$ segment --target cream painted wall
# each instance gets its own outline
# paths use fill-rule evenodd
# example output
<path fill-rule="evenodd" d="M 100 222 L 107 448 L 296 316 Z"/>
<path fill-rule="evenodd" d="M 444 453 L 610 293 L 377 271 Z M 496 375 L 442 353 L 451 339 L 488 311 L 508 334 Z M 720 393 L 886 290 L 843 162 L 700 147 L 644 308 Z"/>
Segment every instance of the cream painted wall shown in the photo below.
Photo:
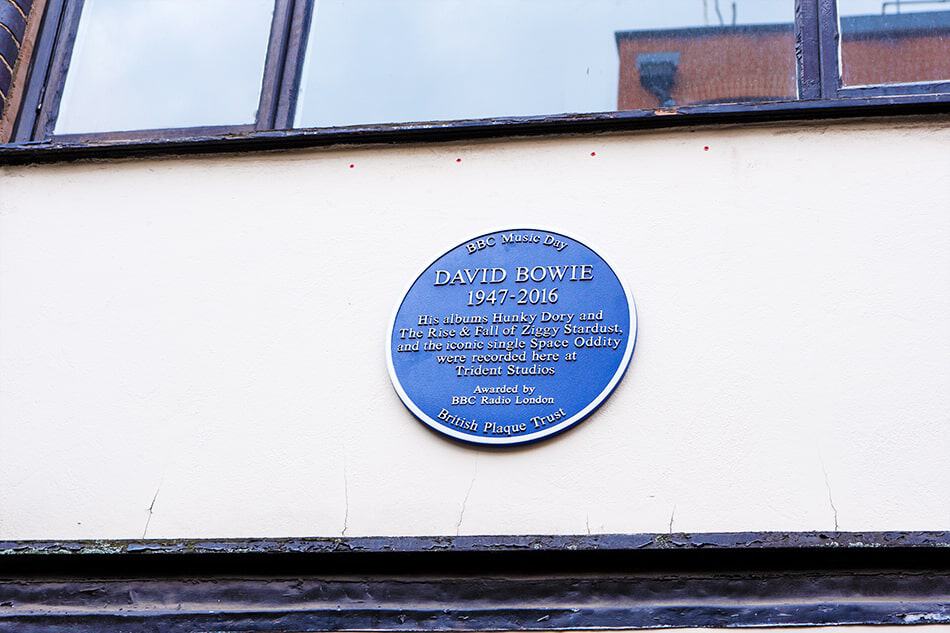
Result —
<path fill-rule="evenodd" d="M 950 123 L 946 118 L 822 125 L 700 129 L 621 135 L 58 165 L 0 168 L 0 538 L 97 538 L 709 531 L 950 529 Z M 549 228 L 586 241 L 624 275 L 637 299 L 641 329 L 630 372 L 604 408 L 572 432 L 529 448 L 501 451 L 460 447 L 426 430 L 404 410 L 389 383 L 383 352 L 386 322 L 405 285 L 444 250 L 488 230 L 517 226 Z"/>

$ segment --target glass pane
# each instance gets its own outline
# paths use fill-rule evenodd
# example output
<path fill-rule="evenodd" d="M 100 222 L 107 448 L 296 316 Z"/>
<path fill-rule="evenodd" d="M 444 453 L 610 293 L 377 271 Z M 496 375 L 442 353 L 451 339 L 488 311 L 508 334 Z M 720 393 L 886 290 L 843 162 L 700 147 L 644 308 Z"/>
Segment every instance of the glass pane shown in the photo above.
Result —
<path fill-rule="evenodd" d="M 753 101 L 794 98 L 797 93 L 793 25 L 795 0 L 469 0 L 316 0 L 295 123 L 302 127 L 608 111 L 718 102 Z"/>
<path fill-rule="evenodd" d="M 950 80 L 950 0 L 838 0 L 841 40 L 842 79 L 845 85 L 864 85 L 943 81 Z"/>
<path fill-rule="evenodd" d="M 81 133 L 254 123 L 258 105 L 274 4 L 274 0 L 85 0 L 55 128 L 57 134 Z"/>

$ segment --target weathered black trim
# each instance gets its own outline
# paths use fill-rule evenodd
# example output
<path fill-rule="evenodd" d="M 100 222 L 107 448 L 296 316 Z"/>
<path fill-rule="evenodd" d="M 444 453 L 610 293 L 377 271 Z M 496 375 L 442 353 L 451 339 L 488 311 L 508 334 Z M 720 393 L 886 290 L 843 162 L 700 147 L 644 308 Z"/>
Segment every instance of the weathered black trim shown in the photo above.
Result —
<path fill-rule="evenodd" d="M 281 80 L 274 125 L 274 129 L 289 129 L 294 126 L 299 90 L 300 79 L 305 61 L 307 44 L 313 8 L 313 0 L 294 0 L 287 48 Z"/>
<path fill-rule="evenodd" d="M 812 100 L 821 98 L 820 34 L 817 9 L 815 3 L 804 0 L 795 0 L 795 47 L 798 93 L 798 99 Z"/>
<path fill-rule="evenodd" d="M 62 9 L 54 30 L 50 24 L 50 30 L 55 33 L 52 41 L 41 39 L 40 48 L 50 47 L 50 63 L 40 93 L 39 101 L 35 105 L 35 117 L 29 138 L 41 137 L 46 138 L 51 136 L 58 116 L 67 75 L 72 61 L 72 52 L 78 33 L 79 23 L 86 0 L 61 0 Z M 47 7 L 48 14 L 53 15 L 55 11 L 50 3 Z"/>
<path fill-rule="evenodd" d="M 32 138 L 41 112 L 43 103 L 47 96 L 47 85 L 50 79 L 55 50 L 64 26 L 64 11 L 63 2 L 53 1 L 47 3 L 42 10 L 41 22 L 36 44 L 29 62 L 30 67 L 24 97 L 16 114 L 16 120 L 12 138 L 15 143 L 29 142 Z"/>
<path fill-rule="evenodd" d="M 774 532 L 564 535 L 436 536 L 376 537 L 320 537 L 298 538 L 132 540 L 54 541 L 50 540 L 0 541 L 0 556 L 46 556 L 51 555 L 94 556 L 139 554 L 150 555 L 173 554 L 193 555 L 204 554 L 326 554 L 341 553 L 514 552 L 580 552 L 589 551 L 614 552 L 656 550 L 727 550 L 790 549 L 802 550 L 821 549 L 946 549 L 950 557 L 950 531 L 895 531 L 891 532 Z"/>
<path fill-rule="evenodd" d="M 76 143 L 53 141 L 0 145 L 0 165 L 43 163 L 88 159 L 204 154 L 308 148 L 344 144 L 408 143 L 435 142 L 519 136 L 626 131 L 704 125 L 905 115 L 950 114 L 950 93 L 937 94 L 888 96 L 845 100 L 837 99 L 805 101 L 683 106 L 666 109 L 528 117 L 513 117 L 456 121 L 357 126 L 334 128 L 265 131 L 181 138 L 110 140 Z"/>
<path fill-rule="evenodd" d="M 0 544 L 0 632 L 95 631 L 335 631 L 339 630 L 442 631 L 561 630 L 616 628 L 797 626 L 828 624 L 906 624 L 950 622 L 950 533 L 890 532 L 886 533 L 780 533 L 553 536 L 509 536 L 142 541 L 10 542 Z"/>
<path fill-rule="evenodd" d="M 276 0 L 262 78 L 260 99 L 255 124 L 257 129 L 265 130 L 274 129 L 277 113 L 285 62 L 291 34 L 291 27 L 294 10 L 294 0 Z"/>

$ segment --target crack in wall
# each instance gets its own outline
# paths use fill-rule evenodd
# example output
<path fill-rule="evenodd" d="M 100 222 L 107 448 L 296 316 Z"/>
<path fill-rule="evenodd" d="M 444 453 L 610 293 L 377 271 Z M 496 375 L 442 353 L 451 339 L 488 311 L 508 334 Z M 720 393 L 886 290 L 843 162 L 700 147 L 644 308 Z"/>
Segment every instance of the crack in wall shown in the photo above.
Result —
<path fill-rule="evenodd" d="M 143 530 L 142 539 L 146 538 L 147 533 L 153 513 L 155 504 L 161 488 L 161 482 L 155 492 L 152 499 L 150 504 L 147 510 L 148 513 L 145 525 Z"/>
<path fill-rule="evenodd" d="M 344 511 L 343 526 L 341 532 L 341 536 L 345 536 L 348 528 L 349 501 L 348 500 L 348 479 L 346 457 L 345 451 L 343 457 L 343 471 L 344 493 Z"/>
<path fill-rule="evenodd" d="M 464 497 L 461 505 L 460 512 L 456 527 L 456 536 L 460 535 L 461 524 L 462 524 L 466 508 L 467 502 L 474 486 L 477 475 L 477 454 L 473 462 L 473 474 L 467 491 Z"/>
<path fill-rule="evenodd" d="M 834 527 L 835 532 L 839 532 L 838 512 L 834 502 L 828 474 L 822 457 L 819 455 L 822 470 L 827 491 L 828 499 L 830 505 L 833 513 Z"/>

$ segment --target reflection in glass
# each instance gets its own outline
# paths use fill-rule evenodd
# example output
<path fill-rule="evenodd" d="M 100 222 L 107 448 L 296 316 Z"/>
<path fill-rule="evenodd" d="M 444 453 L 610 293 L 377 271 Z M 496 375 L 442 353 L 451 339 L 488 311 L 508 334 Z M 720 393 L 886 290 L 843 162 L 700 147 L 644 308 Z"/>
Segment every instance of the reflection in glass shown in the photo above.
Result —
<path fill-rule="evenodd" d="M 795 98 L 796 92 L 793 22 L 795 0 L 316 0 L 297 110 L 296 125 L 302 127 L 532 115 L 667 107 L 686 104 Z"/>
<path fill-rule="evenodd" d="M 842 80 L 845 85 L 864 85 L 943 81 L 950 81 L 950 0 L 838 0 L 841 41 Z"/>
<path fill-rule="evenodd" d="M 274 6 L 274 0 L 85 0 L 55 126 L 55 134 L 84 133 L 254 123 L 260 95 L 265 58 Z"/>

